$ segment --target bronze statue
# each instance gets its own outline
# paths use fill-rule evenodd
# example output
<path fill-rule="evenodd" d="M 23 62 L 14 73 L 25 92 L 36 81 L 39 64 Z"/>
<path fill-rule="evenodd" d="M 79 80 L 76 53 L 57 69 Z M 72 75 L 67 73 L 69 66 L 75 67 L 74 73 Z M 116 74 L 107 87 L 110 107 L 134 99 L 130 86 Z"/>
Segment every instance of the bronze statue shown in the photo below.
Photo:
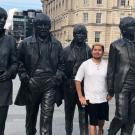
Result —
<path fill-rule="evenodd" d="M 23 40 L 18 49 L 18 55 L 19 67 L 18 71 L 21 82 L 21 86 L 18 95 L 16 99 L 15 104 L 20 105 L 26 105 L 26 134 L 29 135 L 35 135 L 36 133 L 36 126 L 37 118 L 39 107 L 40 104 L 41 106 L 40 123 L 40 135 L 52 135 L 52 121 L 54 109 L 54 103 L 57 102 L 57 93 L 59 90 L 59 86 L 62 80 L 62 77 L 64 73 L 64 69 L 63 54 L 63 50 L 60 42 L 54 38 L 50 31 L 51 27 L 51 21 L 49 17 L 43 13 L 38 13 L 40 14 L 37 14 L 34 20 L 34 24 L 33 29 L 34 27 L 33 36 L 29 37 Z"/>
<path fill-rule="evenodd" d="M 4 9 L 0 7 L 0 135 L 4 135 L 5 124 L 8 112 L 9 105 L 13 104 L 12 103 L 12 85 L 12 79 L 14 79 L 16 75 L 17 71 L 17 62 L 16 47 L 16 43 L 14 38 L 10 35 L 6 35 L 5 32 L 4 26 L 6 22 L 7 17 L 7 13 Z"/>
<path fill-rule="evenodd" d="M 115 93 L 116 106 L 116 110 L 115 115 L 110 125 L 109 131 L 108 135 L 116 135 L 116 134 L 121 128 L 121 135 L 130 135 L 132 134 L 135 117 L 135 67 L 135 18 L 129 17 L 124 17 L 126 18 L 122 18 L 119 25 L 123 38 L 119 39 L 111 44 L 110 49 L 109 56 L 108 71 L 107 76 L 108 90 L 108 94 L 107 99 L 111 99 Z"/>
<path fill-rule="evenodd" d="M 79 67 L 82 63 L 83 62 L 91 57 L 91 49 L 86 45 L 85 41 L 87 38 L 87 31 L 85 26 L 80 24 L 78 24 L 74 26 L 73 33 L 73 37 L 74 37 L 70 45 L 65 48 L 64 51 L 65 70 L 66 80 L 65 78 L 64 85 L 64 92 L 65 110 L 65 123 L 66 135 L 72 135 L 73 127 L 73 121 L 75 108 L 76 104 L 78 105 L 79 117 L 80 135 L 88 135 L 88 124 L 87 113 L 85 112 L 85 108 L 83 108 L 79 102 L 75 86 L 75 76 Z"/>

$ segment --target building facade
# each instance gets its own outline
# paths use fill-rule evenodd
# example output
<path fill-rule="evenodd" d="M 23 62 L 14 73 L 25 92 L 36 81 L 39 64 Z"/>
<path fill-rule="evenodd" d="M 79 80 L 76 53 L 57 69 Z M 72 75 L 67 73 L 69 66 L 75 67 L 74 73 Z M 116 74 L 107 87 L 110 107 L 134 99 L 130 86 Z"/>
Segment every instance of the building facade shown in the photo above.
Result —
<path fill-rule="evenodd" d="M 62 42 L 63 46 L 67 45 L 72 39 L 73 37 L 72 33 L 73 29 L 73 26 L 78 23 L 81 23 L 86 25 L 88 33 L 88 45 L 90 46 L 95 43 L 99 42 L 105 45 L 105 51 L 107 51 L 108 53 L 110 43 L 120 37 L 119 25 L 120 19 L 126 16 L 131 16 L 135 17 L 135 0 L 41 0 L 43 6 L 43 10 L 45 13 L 49 15 L 52 21 L 52 30 L 55 36 Z"/>

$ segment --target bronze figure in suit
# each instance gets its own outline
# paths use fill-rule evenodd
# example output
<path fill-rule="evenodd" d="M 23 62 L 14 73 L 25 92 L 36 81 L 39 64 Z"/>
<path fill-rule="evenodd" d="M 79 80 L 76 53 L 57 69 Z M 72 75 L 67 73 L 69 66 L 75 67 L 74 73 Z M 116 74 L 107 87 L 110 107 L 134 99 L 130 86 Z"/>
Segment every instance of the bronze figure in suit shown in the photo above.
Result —
<path fill-rule="evenodd" d="M 4 9 L 0 7 L 0 135 L 4 135 L 5 124 L 7 116 L 9 105 L 13 104 L 12 103 L 12 94 L 13 88 L 12 79 L 14 79 L 16 75 L 17 71 L 17 60 L 16 47 L 16 43 L 14 38 L 10 35 L 6 35 L 5 32 L 4 26 L 6 22 L 7 17 L 7 13 Z"/>
<path fill-rule="evenodd" d="M 121 130 L 121 135 L 131 135 L 133 130 L 133 126 L 135 118 L 134 111 L 135 113 L 135 18 L 130 17 L 126 17 L 121 19 L 119 27 L 120 27 L 121 33 L 123 38 L 119 39 L 111 44 L 110 49 L 109 55 L 108 70 L 107 76 L 108 90 L 108 94 L 107 98 L 110 99 L 112 98 L 115 93 L 116 106 L 116 110 L 115 115 L 110 125 L 109 131 L 108 135 L 116 135 L 120 128 Z"/>
<path fill-rule="evenodd" d="M 81 24 L 77 24 L 74 26 L 73 33 L 73 40 L 72 40 L 70 45 L 65 48 L 64 49 L 64 53 L 65 69 L 65 73 L 66 79 L 64 82 L 64 92 L 65 110 L 65 123 L 66 135 L 72 135 L 73 127 L 73 123 L 74 113 L 76 105 L 78 105 L 79 117 L 80 135 L 87 135 L 88 133 L 88 124 L 87 115 L 84 108 L 82 108 L 79 102 L 75 86 L 75 76 L 77 72 L 79 67 L 82 63 L 83 62 L 91 57 L 91 50 L 89 46 L 85 43 L 85 41 L 87 38 L 87 31 L 85 26 Z"/>
<path fill-rule="evenodd" d="M 35 16 L 33 27 L 34 31 L 32 36 L 25 39 L 21 43 L 18 48 L 18 57 L 19 65 L 18 72 L 21 82 L 21 84 L 20 89 L 16 98 L 15 104 L 20 105 L 26 105 L 26 134 L 29 135 L 35 135 L 36 133 L 36 125 L 39 106 L 41 106 L 40 121 L 40 135 L 52 135 L 52 123 L 54 108 L 54 103 L 57 102 L 57 94 L 59 90 L 59 84 L 61 83 L 63 74 L 64 74 L 64 64 L 62 54 L 63 56 L 63 50 L 61 44 L 58 40 L 54 38 L 50 31 L 51 27 L 51 21 L 49 17 L 43 13 L 40 13 Z"/>

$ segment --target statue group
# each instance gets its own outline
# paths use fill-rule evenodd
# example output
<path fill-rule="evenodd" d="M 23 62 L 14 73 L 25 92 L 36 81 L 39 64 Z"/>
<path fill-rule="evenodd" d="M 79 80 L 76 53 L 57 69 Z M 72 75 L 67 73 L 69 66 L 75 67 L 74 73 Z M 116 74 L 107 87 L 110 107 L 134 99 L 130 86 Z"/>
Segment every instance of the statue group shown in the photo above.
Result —
<path fill-rule="evenodd" d="M 73 121 L 75 108 L 76 104 L 78 106 L 79 118 L 80 135 L 89 135 L 88 124 L 88 114 L 86 110 L 79 101 L 75 85 L 75 76 L 81 64 L 92 57 L 91 50 L 89 46 L 85 42 L 87 38 L 87 28 L 82 24 L 76 24 L 73 29 L 73 39 L 70 44 L 70 45 L 63 49 L 61 43 L 51 34 L 51 20 L 46 14 L 42 13 L 37 14 L 33 22 L 33 32 L 32 36 L 26 38 L 17 46 L 13 37 L 5 34 L 4 26 L 7 18 L 7 13 L 4 8 L 0 8 L 0 135 L 4 135 L 5 124 L 8 112 L 9 105 L 12 105 L 12 78 L 13 80 L 18 72 L 21 83 L 15 102 L 15 105 L 26 106 L 26 122 L 25 126 L 27 135 L 36 135 L 36 126 L 39 107 L 41 107 L 40 118 L 40 135 L 52 135 L 52 127 L 54 107 L 55 103 L 59 106 L 64 98 L 65 122 L 66 135 L 72 135 L 73 127 Z M 116 111 L 115 116 L 110 125 L 108 135 L 115 135 L 121 128 L 121 135 L 130 135 L 132 134 L 135 117 L 134 113 L 135 111 L 135 53 L 135 18 L 131 17 L 126 17 L 121 20 L 119 26 L 123 37 L 110 45 L 109 58 L 108 62 L 107 79 L 108 93 L 107 100 L 110 100 L 115 93 L 116 105 Z M 83 89 L 83 82 L 82 87 Z"/>

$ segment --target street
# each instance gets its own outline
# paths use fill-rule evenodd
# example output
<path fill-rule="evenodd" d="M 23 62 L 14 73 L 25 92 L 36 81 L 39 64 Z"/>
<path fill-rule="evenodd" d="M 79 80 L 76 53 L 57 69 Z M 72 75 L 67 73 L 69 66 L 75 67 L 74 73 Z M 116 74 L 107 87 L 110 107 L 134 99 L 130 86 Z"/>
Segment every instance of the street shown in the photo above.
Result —
<path fill-rule="evenodd" d="M 9 111 L 7 120 L 5 130 L 5 135 L 25 135 L 25 107 L 21 107 L 13 105 L 11 105 Z M 64 107 L 62 104 L 58 109 L 55 105 L 55 108 L 53 122 L 53 135 L 65 135 L 65 131 L 64 124 L 65 126 L 64 113 Z M 104 128 L 105 134 L 106 135 L 107 135 L 107 131 L 111 120 L 114 115 L 115 107 L 114 99 L 109 103 L 110 105 L 110 120 L 108 123 L 107 121 Z M 74 121 L 73 135 L 79 135 L 78 117 L 77 107 L 76 110 L 75 114 Z M 20 82 L 18 78 L 18 76 L 14 81 L 14 91 L 13 96 L 15 99 L 18 90 L 19 84 L 20 86 Z M 39 119 L 38 117 L 37 128 L 37 134 L 35 135 L 39 135 Z M 135 129 L 133 134 L 134 135 L 135 135 Z"/>

